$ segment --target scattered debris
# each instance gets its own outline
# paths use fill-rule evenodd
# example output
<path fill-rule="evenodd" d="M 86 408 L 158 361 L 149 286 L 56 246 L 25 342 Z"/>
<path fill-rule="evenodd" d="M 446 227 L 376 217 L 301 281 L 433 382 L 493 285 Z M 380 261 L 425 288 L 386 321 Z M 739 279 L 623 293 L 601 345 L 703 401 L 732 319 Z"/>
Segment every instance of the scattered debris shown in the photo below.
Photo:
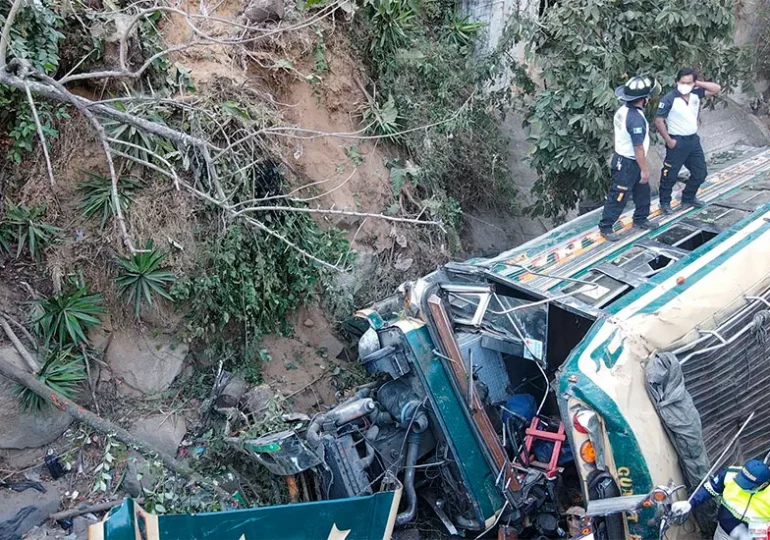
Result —
<path fill-rule="evenodd" d="M 59 490 L 57 486 L 49 483 L 45 487 L 44 493 L 33 489 L 28 489 L 20 493 L 14 491 L 0 490 L 0 537 L 4 540 L 20 540 L 25 533 L 34 527 L 40 525 L 48 519 L 49 515 L 59 510 L 61 503 Z"/>

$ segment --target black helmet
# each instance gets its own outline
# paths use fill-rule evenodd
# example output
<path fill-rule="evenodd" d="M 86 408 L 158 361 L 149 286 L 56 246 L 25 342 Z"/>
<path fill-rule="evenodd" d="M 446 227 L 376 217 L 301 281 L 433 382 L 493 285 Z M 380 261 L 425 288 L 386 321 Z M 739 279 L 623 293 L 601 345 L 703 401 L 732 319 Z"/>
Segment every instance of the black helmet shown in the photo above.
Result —
<path fill-rule="evenodd" d="M 616 88 L 615 95 L 622 100 L 628 102 L 632 102 L 642 98 L 650 97 L 655 93 L 658 83 L 652 77 L 646 76 L 633 76 L 622 86 Z"/>

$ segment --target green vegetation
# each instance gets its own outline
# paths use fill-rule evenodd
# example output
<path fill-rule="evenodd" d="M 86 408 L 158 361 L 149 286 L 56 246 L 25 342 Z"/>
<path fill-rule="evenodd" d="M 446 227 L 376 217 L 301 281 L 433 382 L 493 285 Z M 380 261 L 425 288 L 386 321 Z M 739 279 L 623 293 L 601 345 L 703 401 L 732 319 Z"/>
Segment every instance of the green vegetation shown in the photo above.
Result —
<path fill-rule="evenodd" d="M 710 2 L 683 2 L 667 0 L 656 3 L 653 10 L 647 0 L 628 0 L 621 3 L 610 0 L 577 0 L 556 3 L 547 9 L 537 26 L 513 28 L 528 45 L 540 66 L 545 88 L 532 97 L 527 109 L 525 124 L 530 128 L 534 148 L 531 164 L 540 176 L 533 190 L 538 199 L 532 211 L 545 216 L 559 216 L 573 208 L 580 199 L 599 200 L 603 197 L 609 178 L 606 162 L 612 151 L 612 116 L 619 105 L 612 90 L 637 72 L 653 74 L 665 87 L 672 85 L 676 70 L 685 66 L 694 66 L 706 77 L 729 89 L 738 81 L 747 62 L 739 49 L 732 45 L 733 1 L 717 0 Z"/>
<path fill-rule="evenodd" d="M 770 0 L 760 0 L 754 9 L 756 18 L 753 25 L 755 30 L 754 46 L 751 52 L 752 66 L 752 70 L 755 74 L 757 79 L 770 80 Z M 769 94 L 766 89 L 765 94 Z"/>
<path fill-rule="evenodd" d="M 117 261 L 120 267 L 120 274 L 115 280 L 120 292 L 133 307 L 135 316 L 139 316 L 143 305 L 152 307 L 155 295 L 169 300 L 173 300 L 166 289 L 176 281 L 176 277 L 163 266 L 166 255 L 158 251 L 154 246 L 152 241 L 148 241 L 143 251 L 126 258 L 118 256 Z"/>
<path fill-rule="evenodd" d="M 9 253 L 13 253 L 15 244 L 15 257 L 19 258 L 26 248 L 34 259 L 39 259 L 43 251 L 55 241 L 60 230 L 44 221 L 45 206 L 33 206 L 11 205 L 7 208 L 5 218 L 0 226 L 0 247 Z"/>
<path fill-rule="evenodd" d="M 70 347 L 48 351 L 46 358 L 41 368 L 35 373 L 35 377 L 42 383 L 68 398 L 73 399 L 81 383 L 86 380 L 86 372 L 84 368 L 85 359 L 81 353 L 77 352 Z M 20 385 L 15 385 L 14 390 L 19 398 L 23 410 L 32 412 L 42 410 L 47 405 L 46 401 L 31 390 Z"/>
<path fill-rule="evenodd" d="M 288 317 L 300 306 L 315 296 L 328 277 L 328 270 L 307 261 L 302 254 L 270 236 L 258 232 L 244 225 L 233 224 L 225 231 L 210 239 L 205 245 L 198 275 L 181 277 L 171 290 L 176 301 L 188 303 L 188 339 L 199 339 L 210 347 L 235 344 L 248 361 L 254 357 L 257 338 L 265 333 L 290 331 Z M 275 213 L 261 218 L 278 232 L 296 240 L 299 247 L 325 260 L 346 262 L 348 246 L 341 234 L 335 230 L 321 230 L 307 214 Z"/>
<path fill-rule="evenodd" d="M 84 219 L 88 220 L 101 215 L 100 226 L 103 230 L 107 222 L 115 216 L 116 211 L 112 195 L 111 178 L 93 172 L 83 171 L 87 178 L 79 184 L 78 189 L 82 197 L 78 207 Z M 132 193 L 142 187 L 143 183 L 138 178 L 122 176 L 118 178 L 118 197 L 122 211 L 126 213 L 132 201 Z"/>
<path fill-rule="evenodd" d="M 39 308 L 37 313 L 33 320 L 33 327 L 36 333 L 43 341 L 46 347 L 57 347 L 61 348 L 71 345 L 77 346 L 89 344 L 85 332 L 88 328 L 99 324 L 98 316 L 104 313 L 101 293 L 89 294 L 87 287 L 83 284 L 79 284 L 68 287 L 60 293 L 36 302 Z"/>
<path fill-rule="evenodd" d="M 28 61 L 32 66 L 46 74 L 52 74 L 57 71 L 60 62 L 59 47 L 65 36 L 61 31 L 65 20 L 44 3 L 34 5 L 26 4 L 21 7 L 10 33 L 10 47 L 15 57 Z M 37 139 L 36 127 L 25 96 L 13 89 L 0 85 L 0 127 L 12 141 L 8 154 L 8 159 L 16 163 L 20 162 L 27 153 L 31 152 Z M 54 125 L 56 120 L 69 117 L 64 106 L 42 101 L 38 103 L 38 114 L 46 137 L 53 138 L 59 134 Z M 0 9 L 0 28 L 5 22 L 5 17 L 12 3 L 5 2 Z"/>
<path fill-rule="evenodd" d="M 393 96 L 389 95 L 387 100 L 383 104 L 373 103 L 362 111 L 362 121 L 367 127 L 367 131 L 374 134 L 384 135 L 387 140 L 396 141 L 400 138 L 398 134 L 401 130 L 400 124 L 402 119 L 399 115 Z"/>
<path fill-rule="evenodd" d="M 506 140 L 501 133 L 501 107 L 505 102 L 504 95 L 481 90 L 493 79 L 500 63 L 501 55 L 474 52 L 474 42 L 484 29 L 482 24 L 469 21 L 456 13 L 454 3 L 442 0 L 369 0 L 364 11 L 366 16 L 360 32 L 378 95 L 364 111 L 362 120 L 371 132 L 399 142 L 405 147 L 409 160 L 419 166 L 413 196 L 435 217 L 452 214 L 461 208 L 492 205 L 505 210 L 515 205 L 515 191 L 506 163 Z"/>

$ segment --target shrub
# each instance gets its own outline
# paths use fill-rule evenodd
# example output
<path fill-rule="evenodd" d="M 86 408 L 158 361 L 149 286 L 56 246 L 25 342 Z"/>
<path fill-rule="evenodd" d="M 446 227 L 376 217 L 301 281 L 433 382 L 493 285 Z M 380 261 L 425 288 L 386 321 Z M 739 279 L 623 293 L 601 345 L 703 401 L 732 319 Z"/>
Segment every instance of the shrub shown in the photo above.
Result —
<path fill-rule="evenodd" d="M 612 150 L 612 117 L 619 104 L 613 89 L 635 73 L 654 74 L 664 86 L 672 85 L 677 69 L 693 65 L 706 77 L 717 81 L 728 91 L 740 79 L 743 69 L 749 64 L 739 49 L 732 45 L 733 1 L 681 2 L 677 0 L 661 0 L 652 10 L 647 0 L 575 0 L 551 4 L 537 25 L 530 25 L 531 32 L 522 36 L 541 68 L 545 89 L 536 94 L 527 108 L 525 125 L 530 128 L 533 147 L 531 163 L 539 175 L 533 191 L 537 198 L 534 212 L 550 217 L 560 216 L 572 209 L 581 199 L 601 200 L 611 177 L 606 164 Z"/>
<path fill-rule="evenodd" d="M 276 239 L 239 224 L 207 242 L 198 276 L 181 278 L 172 289 L 172 295 L 178 301 L 188 302 L 190 338 L 196 338 L 208 343 L 235 338 L 248 342 L 264 333 L 279 331 L 286 332 L 290 328 L 287 318 L 300 306 L 314 296 L 327 277 L 327 270 L 306 260 L 304 256 Z M 302 248 L 325 260 L 345 262 L 348 246 L 342 235 L 336 230 L 321 230 L 309 216 L 303 214 L 279 213 L 261 216 L 265 222 L 297 243 Z"/>

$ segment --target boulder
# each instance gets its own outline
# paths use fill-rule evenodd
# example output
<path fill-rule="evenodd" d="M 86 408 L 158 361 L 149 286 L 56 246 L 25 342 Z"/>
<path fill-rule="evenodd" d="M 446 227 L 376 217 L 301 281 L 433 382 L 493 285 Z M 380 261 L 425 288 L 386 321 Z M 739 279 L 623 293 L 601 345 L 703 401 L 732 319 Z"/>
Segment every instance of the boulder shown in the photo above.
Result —
<path fill-rule="evenodd" d="M 185 435 L 187 431 L 186 423 L 183 417 L 178 415 L 165 415 L 159 414 L 146 417 L 137 421 L 131 429 L 131 433 L 154 447 L 173 456 L 176 455 L 178 447 Z"/>
<path fill-rule="evenodd" d="M 0 375 L 0 449 L 16 449 L 35 448 L 47 445 L 59 437 L 69 426 L 73 420 L 70 415 L 47 405 L 42 411 L 31 413 L 22 410 L 17 396 L 14 391 L 16 384 Z M 24 370 L 23 360 L 12 346 L 0 347 L 0 361 L 8 362 Z"/>
<path fill-rule="evenodd" d="M 46 490 L 44 494 L 32 489 L 28 489 L 22 492 L 7 490 L 0 491 L 0 539 L 7 540 L 20 540 L 27 531 L 45 522 L 50 514 L 59 510 L 61 501 L 57 487 L 52 484 L 45 484 Z"/>
<path fill-rule="evenodd" d="M 244 395 L 245 409 L 253 414 L 257 414 L 265 410 L 270 400 L 274 397 L 274 393 L 272 389 L 269 385 L 263 384 L 252 388 Z"/>
<path fill-rule="evenodd" d="M 283 19 L 285 12 L 284 4 L 283 0 L 255 0 L 245 9 L 243 14 L 245 19 L 251 23 L 258 24 L 266 22 L 275 22 Z"/>
<path fill-rule="evenodd" d="M 125 384 L 123 390 L 129 394 L 157 394 L 167 389 L 179 374 L 188 351 L 188 345 L 175 343 L 170 336 L 163 335 L 155 337 L 128 331 L 114 331 L 106 351 L 105 356 L 113 377 L 122 379 Z"/>
<path fill-rule="evenodd" d="M 128 454 L 126 475 L 123 482 L 122 487 L 131 497 L 137 498 L 144 494 L 143 487 L 152 490 L 157 480 L 149 461 L 136 451 L 131 450 Z"/>

